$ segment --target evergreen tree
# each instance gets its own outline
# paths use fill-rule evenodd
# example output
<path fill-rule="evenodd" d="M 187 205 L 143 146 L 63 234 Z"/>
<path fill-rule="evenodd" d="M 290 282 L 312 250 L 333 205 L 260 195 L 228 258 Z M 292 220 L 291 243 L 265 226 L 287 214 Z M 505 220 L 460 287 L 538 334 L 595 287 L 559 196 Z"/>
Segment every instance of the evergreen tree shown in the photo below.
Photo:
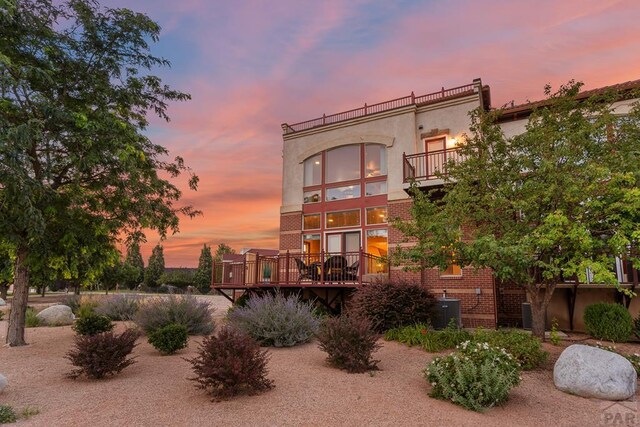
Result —
<path fill-rule="evenodd" d="M 213 257 L 212 256 L 211 247 L 204 244 L 203 248 L 200 255 L 198 267 L 195 277 L 195 284 L 198 289 L 201 293 L 208 293 L 210 289 L 212 272 Z"/>
<path fill-rule="evenodd" d="M 164 272 L 165 266 L 163 251 L 163 247 L 158 244 L 153 248 L 151 256 L 149 258 L 148 265 L 145 271 L 144 278 L 144 282 L 147 286 L 151 287 L 155 287 L 159 285 L 158 281 Z"/>
<path fill-rule="evenodd" d="M 127 252 L 123 268 L 125 272 L 123 278 L 123 282 L 129 289 L 133 289 L 143 282 L 144 278 L 144 263 L 139 244 L 136 241 L 127 247 Z"/>

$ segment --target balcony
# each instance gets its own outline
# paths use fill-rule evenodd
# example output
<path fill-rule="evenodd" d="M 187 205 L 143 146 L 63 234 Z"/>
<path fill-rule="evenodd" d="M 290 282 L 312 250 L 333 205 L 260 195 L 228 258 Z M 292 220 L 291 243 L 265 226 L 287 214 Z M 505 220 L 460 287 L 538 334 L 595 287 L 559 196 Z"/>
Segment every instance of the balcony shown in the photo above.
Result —
<path fill-rule="evenodd" d="M 437 180 L 437 182 L 431 182 L 431 186 L 442 182 L 441 177 L 447 173 L 446 169 L 448 161 L 459 161 L 462 157 L 457 148 L 453 148 L 430 152 L 426 152 L 408 155 L 403 152 L 403 183 L 407 184 L 413 181 L 417 181 L 421 185 L 430 185 L 429 181 L 433 181 Z"/>
<path fill-rule="evenodd" d="M 389 272 L 388 262 L 384 259 L 360 250 L 360 251 L 335 254 L 324 252 L 311 254 L 286 253 L 273 256 L 265 256 L 249 253 L 231 262 L 215 262 L 213 266 L 212 285 L 213 289 L 233 289 L 240 290 L 250 288 L 273 288 L 280 287 L 298 288 L 315 287 L 338 288 L 356 288 L 376 280 L 386 278 Z"/>

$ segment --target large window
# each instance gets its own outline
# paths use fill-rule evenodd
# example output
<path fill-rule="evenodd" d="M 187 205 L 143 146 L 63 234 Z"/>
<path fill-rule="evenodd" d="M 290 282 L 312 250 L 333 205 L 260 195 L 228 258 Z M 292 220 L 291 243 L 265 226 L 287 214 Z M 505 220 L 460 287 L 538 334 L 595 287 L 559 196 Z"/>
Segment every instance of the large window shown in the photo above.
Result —
<path fill-rule="evenodd" d="M 314 214 L 310 215 L 305 215 L 303 218 L 303 228 L 304 230 L 315 229 L 320 229 L 320 214 Z"/>
<path fill-rule="evenodd" d="M 387 181 L 376 181 L 374 182 L 369 182 L 365 184 L 365 196 L 371 196 L 378 195 L 387 193 Z"/>
<path fill-rule="evenodd" d="M 325 183 L 329 183 L 360 179 L 360 145 L 348 145 L 329 150 L 326 153 Z"/>
<path fill-rule="evenodd" d="M 376 144 L 365 144 L 365 162 L 364 169 L 365 178 L 376 177 L 376 176 L 387 175 L 387 169 L 386 148 L 384 145 Z"/>
<path fill-rule="evenodd" d="M 309 186 L 320 185 L 322 182 L 322 154 L 318 154 L 311 157 L 304 161 L 304 187 Z"/>
<path fill-rule="evenodd" d="M 331 201 L 348 199 L 357 198 L 361 197 L 361 186 L 357 184 L 358 185 L 342 186 L 344 187 L 326 188 L 326 201 Z"/>
<path fill-rule="evenodd" d="M 321 201 L 320 198 L 321 190 L 312 190 L 310 191 L 304 192 L 303 196 L 304 200 L 303 198 L 305 204 L 310 203 L 316 203 Z"/>
<path fill-rule="evenodd" d="M 304 253 L 311 254 L 318 254 L 321 252 L 320 245 L 321 241 L 320 234 L 303 234 L 303 249 Z"/>
<path fill-rule="evenodd" d="M 352 226 L 360 226 L 360 210 L 353 210 L 349 211 L 337 212 L 326 213 L 326 228 L 332 228 Z"/>
<path fill-rule="evenodd" d="M 369 266 L 370 270 L 369 273 L 380 273 L 386 271 L 386 264 L 382 258 L 387 256 L 388 252 L 388 231 L 385 229 L 380 229 L 378 230 L 368 230 L 366 233 L 366 252 L 375 256 L 380 257 L 380 259 L 375 261 Z"/>
<path fill-rule="evenodd" d="M 374 208 L 366 208 L 366 221 L 367 225 L 387 223 L 387 211 L 386 207 L 378 207 Z"/>

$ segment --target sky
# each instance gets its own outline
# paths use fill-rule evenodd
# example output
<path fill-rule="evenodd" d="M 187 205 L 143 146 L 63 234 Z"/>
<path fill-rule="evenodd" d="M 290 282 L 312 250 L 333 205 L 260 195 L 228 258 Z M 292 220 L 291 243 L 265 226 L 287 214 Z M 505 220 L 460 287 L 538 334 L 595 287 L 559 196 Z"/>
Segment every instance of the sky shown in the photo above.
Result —
<path fill-rule="evenodd" d="M 417 95 L 466 84 L 477 78 L 491 87 L 492 106 L 498 107 L 512 100 L 519 103 L 543 98 L 544 85 L 550 83 L 555 87 L 572 79 L 583 81 L 587 89 L 640 79 L 640 0 L 457 0 L 443 1 L 375 0 L 252 0 L 102 0 L 106 7 L 126 7 L 146 14 L 161 25 L 163 32 L 151 52 L 171 61 L 171 68 L 154 71 L 168 84 L 193 96 L 191 101 L 169 105 L 170 123 L 153 120 L 148 132 L 153 141 L 167 147 L 172 155 L 180 155 L 201 179 L 197 193 L 189 190 L 184 179 L 176 182 L 184 190 L 182 202 L 204 212 L 195 219 L 181 218 L 180 232 L 161 242 L 155 233 L 147 233 L 148 241 L 142 248 L 145 262 L 155 244 L 162 243 L 167 267 L 196 267 L 203 243 L 214 247 L 223 242 L 238 250 L 247 247 L 277 248 L 282 166 L 282 143 L 281 122 L 294 123 L 369 104 L 408 95 L 413 91 Z"/>

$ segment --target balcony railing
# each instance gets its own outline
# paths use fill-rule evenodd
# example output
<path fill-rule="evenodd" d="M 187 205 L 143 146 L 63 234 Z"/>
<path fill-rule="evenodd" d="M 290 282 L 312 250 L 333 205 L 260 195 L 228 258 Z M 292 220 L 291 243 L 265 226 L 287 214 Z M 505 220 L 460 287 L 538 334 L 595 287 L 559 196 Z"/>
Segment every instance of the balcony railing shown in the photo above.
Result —
<path fill-rule="evenodd" d="M 417 96 L 412 92 L 410 95 L 403 97 L 371 105 L 366 104 L 362 107 L 330 115 L 324 115 L 318 118 L 293 124 L 282 123 L 283 135 L 306 130 L 317 127 L 374 114 L 412 105 L 423 105 L 440 102 L 446 99 L 459 97 L 473 94 L 478 85 L 475 83 L 465 85 L 448 89 L 443 88 L 439 91 L 423 95 Z"/>
<path fill-rule="evenodd" d="M 241 261 L 228 262 L 224 261 L 214 262 L 212 275 L 213 287 L 223 287 L 280 286 L 352 285 L 360 285 L 365 284 L 388 275 L 389 270 L 387 260 L 362 251 L 333 254 L 324 252 L 312 254 L 287 253 L 274 256 L 262 256 L 250 253 L 244 255 Z"/>
<path fill-rule="evenodd" d="M 408 183 L 413 180 L 426 180 L 438 178 L 439 175 L 446 175 L 447 171 L 447 163 L 450 161 L 457 161 L 462 158 L 458 149 L 447 149 L 433 152 L 412 154 L 408 155 L 403 152 L 403 182 Z"/>

